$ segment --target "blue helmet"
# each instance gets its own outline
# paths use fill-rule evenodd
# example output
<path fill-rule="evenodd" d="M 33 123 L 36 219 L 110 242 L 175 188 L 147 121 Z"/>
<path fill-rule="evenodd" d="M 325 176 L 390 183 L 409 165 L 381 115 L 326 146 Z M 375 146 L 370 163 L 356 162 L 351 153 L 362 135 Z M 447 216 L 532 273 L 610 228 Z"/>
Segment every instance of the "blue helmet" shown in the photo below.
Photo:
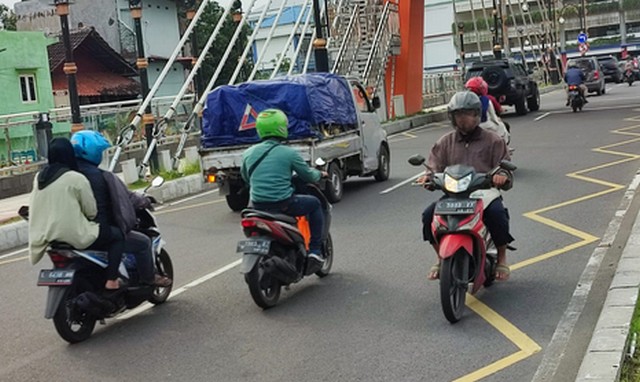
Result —
<path fill-rule="evenodd" d="M 104 138 L 104 136 L 96 131 L 88 130 L 82 130 L 72 135 L 71 140 L 76 157 L 83 159 L 97 165 L 99 165 L 102 160 L 102 155 L 104 150 L 112 145 Z"/>

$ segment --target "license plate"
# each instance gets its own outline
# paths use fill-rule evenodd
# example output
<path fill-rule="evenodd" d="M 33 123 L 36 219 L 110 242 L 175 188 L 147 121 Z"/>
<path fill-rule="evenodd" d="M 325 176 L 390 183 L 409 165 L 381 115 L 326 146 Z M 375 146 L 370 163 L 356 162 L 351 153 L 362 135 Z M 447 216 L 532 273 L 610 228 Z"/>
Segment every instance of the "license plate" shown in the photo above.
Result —
<path fill-rule="evenodd" d="M 442 200 L 437 202 L 435 210 L 435 214 L 442 215 L 455 215 L 470 214 L 474 213 L 477 204 L 477 200 L 469 199 L 471 200 Z"/>
<path fill-rule="evenodd" d="M 72 284 L 74 274 L 76 270 L 41 270 L 39 276 L 37 284 L 39 286 L 67 286 Z"/>
<path fill-rule="evenodd" d="M 270 249 L 270 245 L 271 241 L 267 240 L 255 239 L 251 239 L 249 240 L 243 240 L 238 242 L 236 252 L 256 254 L 268 254 Z"/>

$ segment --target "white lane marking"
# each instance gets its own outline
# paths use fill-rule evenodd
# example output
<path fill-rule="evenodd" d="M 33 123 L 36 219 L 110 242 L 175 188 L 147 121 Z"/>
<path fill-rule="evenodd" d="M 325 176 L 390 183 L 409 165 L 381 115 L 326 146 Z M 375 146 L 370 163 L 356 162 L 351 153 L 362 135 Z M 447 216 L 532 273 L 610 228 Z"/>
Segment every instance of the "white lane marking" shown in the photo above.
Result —
<path fill-rule="evenodd" d="M 221 268 L 197 279 L 173 291 L 168 298 L 169 299 L 173 298 L 192 288 L 205 282 L 230 270 L 236 267 L 242 263 L 242 258 Z M 124 314 L 117 317 L 118 320 L 125 320 L 132 317 L 137 315 L 153 307 L 154 305 L 150 303 L 145 303 L 129 311 Z"/>
<path fill-rule="evenodd" d="M 534 121 L 538 121 L 550 115 L 552 113 L 548 112 L 534 119 Z"/>
<path fill-rule="evenodd" d="M 389 188 L 380 192 L 380 194 L 385 194 L 390 192 L 406 184 L 411 182 L 416 179 L 422 175 L 424 175 L 424 172 L 420 172 L 422 173 L 416 174 L 416 175 Z"/>
<path fill-rule="evenodd" d="M 160 210 L 189 201 L 205 196 L 206 196 L 218 191 L 217 187 L 216 189 L 211 190 L 195 195 L 181 199 L 177 201 L 161 205 L 155 210 Z"/>
<path fill-rule="evenodd" d="M 11 252 L 7 254 L 3 255 L 0 256 L 0 260 L 14 256 L 22 253 L 27 251 L 29 249 L 25 248 L 22 248 L 24 249 L 17 250 L 13 252 Z"/>

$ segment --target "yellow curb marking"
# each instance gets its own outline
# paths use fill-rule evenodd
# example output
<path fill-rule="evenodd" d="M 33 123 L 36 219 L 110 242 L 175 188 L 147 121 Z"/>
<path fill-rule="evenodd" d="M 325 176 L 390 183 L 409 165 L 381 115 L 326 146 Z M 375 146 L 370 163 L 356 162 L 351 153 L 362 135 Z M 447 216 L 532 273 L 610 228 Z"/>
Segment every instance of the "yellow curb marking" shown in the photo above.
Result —
<path fill-rule="evenodd" d="M 23 256 L 21 257 L 8 260 L 0 261 L 0 265 L 3 265 L 16 262 L 30 258 L 27 256 Z"/>
<path fill-rule="evenodd" d="M 610 131 L 617 134 L 634 136 L 635 138 L 620 142 L 599 147 L 591 150 L 598 153 L 622 156 L 626 158 L 610 162 L 567 174 L 567 177 L 608 187 L 608 189 L 583 196 L 523 214 L 528 218 L 574 236 L 582 240 L 523 261 L 510 266 L 512 271 L 546 260 L 590 244 L 600 239 L 600 238 L 567 225 L 542 216 L 540 214 L 602 196 L 626 188 L 622 185 L 589 177 L 581 174 L 606 168 L 640 159 L 640 155 L 608 150 L 607 149 L 640 141 L 640 134 L 627 131 L 640 128 L 640 124 Z M 515 364 L 542 350 L 538 344 L 512 324 L 479 300 L 467 294 L 467 306 L 491 325 L 519 348 L 520 350 L 514 353 L 475 371 L 455 380 L 454 382 L 469 382 L 479 380 Z M 625 121 L 640 122 L 640 116 L 623 119 Z"/>

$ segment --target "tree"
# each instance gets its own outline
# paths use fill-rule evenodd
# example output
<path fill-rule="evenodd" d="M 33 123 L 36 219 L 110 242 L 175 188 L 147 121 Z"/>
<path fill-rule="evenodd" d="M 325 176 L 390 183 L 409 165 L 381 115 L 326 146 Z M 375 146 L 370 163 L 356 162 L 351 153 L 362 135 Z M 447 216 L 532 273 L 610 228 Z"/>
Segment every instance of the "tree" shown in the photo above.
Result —
<path fill-rule="evenodd" d="M 16 23 L 17 19 L 15 13 L 4 4 L 0 4 L 0 23 L 3 25 L 0 25 L 0 29 L 11 30 L 16 31 Z"/>
<path fill-rule="evenodd" d="M 230 42 L 233 35 L 237 26 L 229 14 L 207 55 L 199 71 L 199 73 L 202 79 L 203 87 L 209 83 Z M 224 10 L 217 2 L 210 2 L 206 7 L 195 28 L 195 33 L 197 33 L 198 52 L 201 53 L 209 37 L 213 32 Z M 249 26 L 244 25 L 216 82 L 214 87 L 226 84 L 228 84 L 230 79 L 243 52 L 248 41 L 248 37 L 252 31 Z M 249 53 L 238 77 L 235 82 L 237 83 L 245 81 L 253 67 Z"/>

